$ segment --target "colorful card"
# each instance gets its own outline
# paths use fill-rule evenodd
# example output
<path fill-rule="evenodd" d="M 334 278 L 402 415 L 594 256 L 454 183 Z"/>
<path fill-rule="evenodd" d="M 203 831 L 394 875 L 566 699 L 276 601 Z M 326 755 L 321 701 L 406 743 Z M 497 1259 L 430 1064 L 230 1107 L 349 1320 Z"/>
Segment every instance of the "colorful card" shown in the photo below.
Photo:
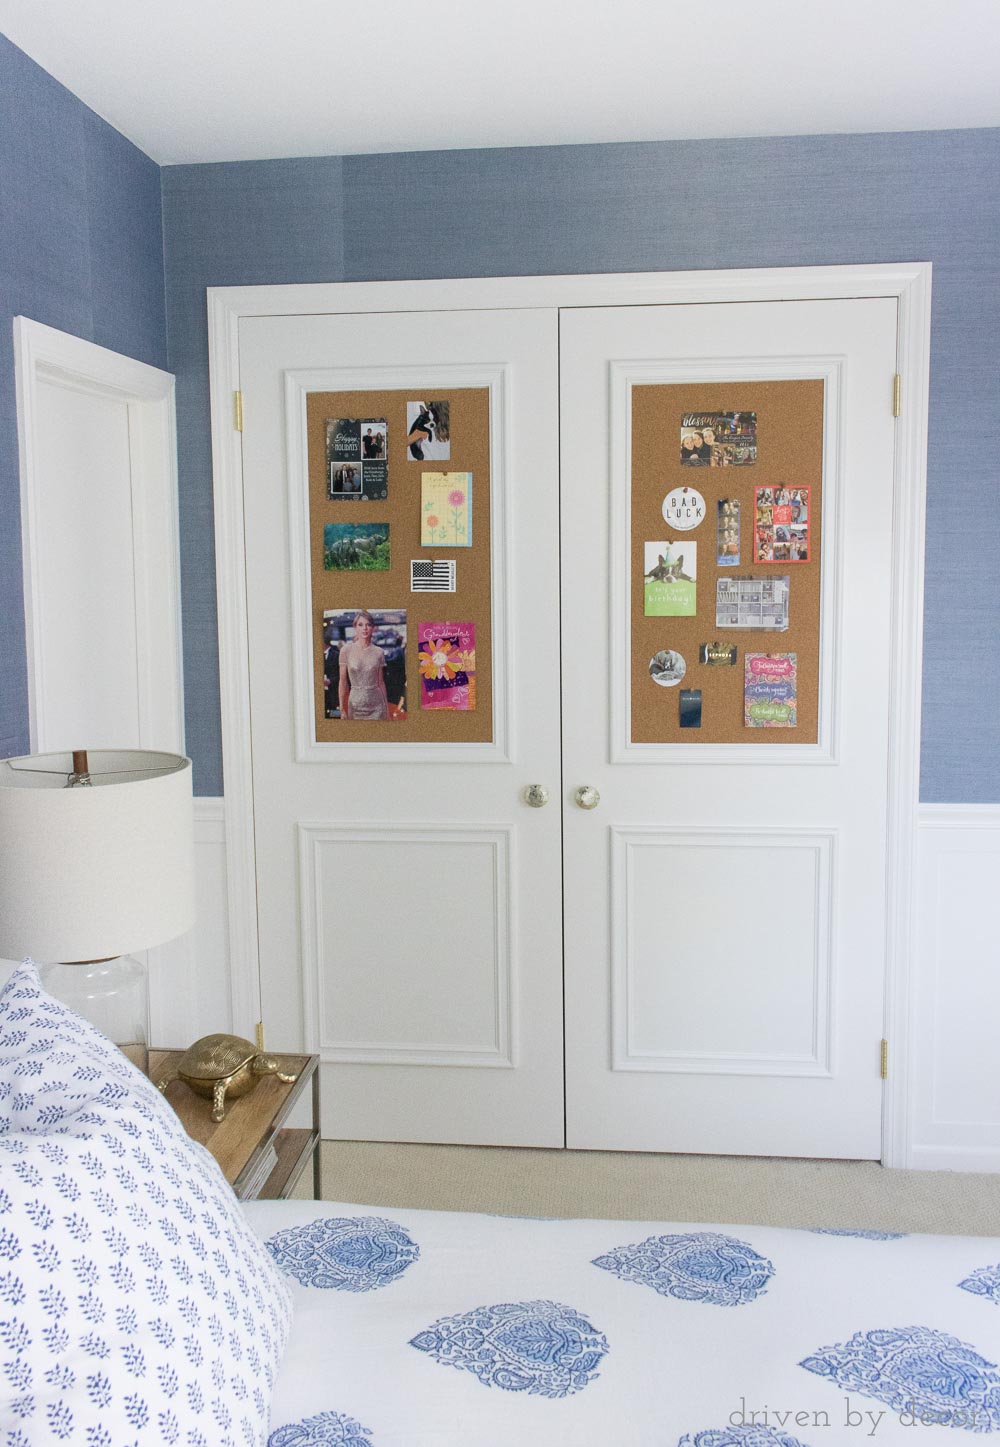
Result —
<path fill-rule="evenodd" d="M 757 417 L 755 412 L 707 412 L 682 414 L 680 460 L 682 465 L 696 467 L 741 466 L 755 464 L 757 456 Z"/>
<path fill-rule="evenodd" d="M 697 544 L 686 540 L 681 542 L 676 541 L 648 542 L 644 543 L 644 615 L 657 617 L 672 616 L 696 616 Z"/>
<path fill-rule="evenodd" d="M 705 518 L 705 500 L 701 493 L 694 489 L 686 486 L 674 489 L 664 498 L 661 508 L 663 519 L 671 528 L 681 531 L 687 531 L 697 527 Z"/>
<path fill-rule="evenodd" d="M 784 483 L 774 487 L 755 488 L 755 561 L 760 562 L 810 562 L 809 522 L 810 518 L 810 486 L 788 488 Z"/>
<path fill-rule="evenodd" d="M 795 727 L 797 722 L 797 657 L 795 653 L 767 654 L 747 653 L 745 657 L 745 686 L 744 723 L 747 728 Z"/>
<path fill-rule="evenodd" d="M 323 658 L 325 718 L 370 721 L 402 721 L 406 719 L 407 695 L 406 663 L 407 611 L 403 609 L 377 609 L 326 609 L 323 614 Z"/>
<path fill-rule="evenodd" d="M 324 523 L 324 570 L 356 570 L 383 571 L 390 569 L 390 527 L 389 523 L 367 524 L 350 524 Z"/>
<path fill-rule="evenodd" d="M 781 631 L 787 630 L 789 618 L 789 577 L 750 578 L 725 576 L 716 580 L 716 627 Z"/>
<path fill-rule="evenodd" d="M 418 462 L 450 460 L 450 401 L 407 401 L 407 458 Z"/>
<path fill-rule="evenodd" d="M 721 567 L 738 566 L 740 562 L 740 536 L 741 504 L 739 499 L 723 498 L 717 502 L 717 565 Z"/>
<path fill-rule="evenodd" d="M 471 505 L 473 474 L 469 472 L 422 472 L 421 477 L 421 545 L 427 547 L 472 547 L 472 509 Z"/>
<path fill-rule="evenodd" d="M 327 493 L 330 499 L 380 500 L 387 498 L 388 468 L 388 430 L 385 418 L 365 419 L 340 418 L 326 420 Z"/>
<path fill-rule="evenodd" d="M 418 625 L 419 652 L 418 659 L 421 687 L 421 708 L 473 711 L 476 705 L 475 625 L 471 622 L 422 623 Z"/>

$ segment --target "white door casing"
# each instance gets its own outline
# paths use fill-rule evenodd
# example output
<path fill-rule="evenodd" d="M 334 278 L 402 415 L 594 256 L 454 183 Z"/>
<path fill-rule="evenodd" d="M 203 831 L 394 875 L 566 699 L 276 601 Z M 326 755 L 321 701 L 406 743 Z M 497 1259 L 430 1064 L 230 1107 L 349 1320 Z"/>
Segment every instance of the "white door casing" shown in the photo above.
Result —
<path fill-rule="evenodd" d="M 262 1004 L 270 1045 L 301 1042 L 321 1053 L 326 1118 L 343 1137 L 553 1145 L 563 1141 L 561 1022 L 559 810 L 526 808 L 523 788 L 542 781 L 558 796 L 558 579 L 550 563 L 558 534 L 556 312 L 536 310 L 244 319 L 240 328 L 244 492 Z M 491 414 L 490 523 L 492 582 L 494 739 L 489 743 L 406 743 L 407 722 L 391 725 L 382 743 L 334 742 L 317 741 L 314 723 L 309 518 L 304 504 L 306 399 L 310 392 L 398 388 L 420 397 L 464 387 L 489 389 Z M 410 491 L 417 517 L 419 475 L 390 466 L 390 490 Z M 334 574 L 343 608 L 353 606 L 351 573 Z M 417 601 L 394 592 L 386 607 Z M 416 709 L 416 683 L 410 680 L 410 710 Z"/>
<path fill-rule="evenodd" d="M 30 746 L 33 752 L 102 747 L 185 751 L 174 376 L 169 373 L 24 317 L 14 318 Z M 188 1044 L 191 1037 L 185 1007 L 204 990 L 189 935 L 147 952 L 152 1040 Z M 194 982 L 190 990 L 177 989 L 181 978 Z"/>
<path fill-rule="evenodd" d="M 564 479 L 573 478 L 573 507 L 563 507 L 564 765 L 568 799 L 580 783 L 598 787 L 602 803 L 593 813 L 568 806 L 565 823 L 567 1142 L 576 1147 L 877 1159 L 881 1152 L 880 1042 L 882 1037 L 894 424 L 891 407 L 896 341 L 896 300 L 891 298 L 703 307 L 566 310 L 561 318 L 562 452 Z M 631 388 L 678 381 L 739 382 L 821 377 L 825 398 L 819 741 L 797 743 L 795 732 L 765 753 L 750 743 L 635 744 L 630 737 Z M 728 474 L 727 487 L 744 498 L 744 552 L 750 549 L 753 477 L 748 469 Z M 607 680 L 611 708 L 580 708 L 579 678 Z M 691 534 L 711 564 L 714 518 Z M 564 560 L 587 555 L 588 587 L 582 590 Z M 701 566 L 697 586 L 714 595 L 714 567 Z M 700 687 L 704 671 L 689 657 L 685 686 Z M 676 708 L 676 692 L 657 691 L 656 705 Z M 728 631 L 719 637 L 741 647 L 744 635 Z M 663 647 L 670 646 L 670 619 L 662 619 Z M 610 437 L 610 451 L 594 448 L 593 437 Z M 638 518 L 659 537 L 663 523 Z"/>
<path fill-rule="evenodd" d="M 256 970 L 250 741 L 242 542 L 241 441 L 232 424 L 232 393 L 240 385 L 239 326 L 241 316 L 285 315 L 494 307 L 545 308 L 876 296 L 896 298 L 899 305 L 898 357 L 903 403 L 895 453 L 890 721 L 894 744 L 889 766 L 888 983 L 885 1017 L 892 1064 L 885 1094 L 883 1159 L 887 1164 L 906 1165 L 909 1148 L 909 1091 L 907 1077 L 909 1002 L 906 962 L 909 945 L 913 825 L 917 800 L 925 453 L 929 332 L 930 266 L 912 265 L 734 272 L 577 277 L 507 278 L 459 281 L 217 289 L 209 293 L 224 753 L 226 762 L 229 911 L 235 963 L 233 989 L 235 1021 L 247 1031 L 258 1016 L 259 986 Z"/>
<path fill-rule="evenodd" d="M 87 746 L 156 748 L 184 752 L 184 732 L 174 378 L 171 374 L 24 317 L 16 317 L 14 328 L 20 458 L 23 570 L 28 667 L 30 740 L 33 752 Z"/>

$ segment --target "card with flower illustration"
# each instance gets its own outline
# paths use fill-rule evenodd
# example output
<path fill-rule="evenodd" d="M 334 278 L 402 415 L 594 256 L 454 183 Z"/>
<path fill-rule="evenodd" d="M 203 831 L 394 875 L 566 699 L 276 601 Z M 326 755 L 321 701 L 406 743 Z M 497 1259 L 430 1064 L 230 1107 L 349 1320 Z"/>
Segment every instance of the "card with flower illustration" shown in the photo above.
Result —
<path fill-rule="evenodd" d="M 421 708 L 473 711 L 476 705 L 475 623 L 469 622 L 432 622 L 418 624 L 418 666 L 421 687 L 420 700 Z"/>
<path fill-rule="evenodd" d="M 472 547 L 472 492 L 473 474 L 469 472 L 426 472 L 421 473 L 421 545 L 428 547 Z"/>

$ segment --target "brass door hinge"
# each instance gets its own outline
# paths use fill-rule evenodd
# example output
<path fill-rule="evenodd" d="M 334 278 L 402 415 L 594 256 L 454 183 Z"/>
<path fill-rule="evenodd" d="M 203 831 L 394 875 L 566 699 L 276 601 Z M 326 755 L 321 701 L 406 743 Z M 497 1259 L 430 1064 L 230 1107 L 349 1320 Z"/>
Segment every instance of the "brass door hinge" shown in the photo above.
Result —
<path fill-rule="evenodd" d="M 243 400 L 241 391 L 234 391 L 234 429 L 240 432 L 243 432 Z"/>
<path fill-rule="evenodd" d="M 888 1073 L 888 1040 L 882 1039 L 880 1043 L 880 1076 L 883 1080 L 887 1079 Z"/>
<path fill-rule="evenodd" d="M 263 1021 L 257 1021 L 255 1028 L 255 1041 L 258 1052 L 263 1052 L 265 1048 L 264 1041 L 264 1026 Z"/>
<path fill-rule="evenodd" d="M 892 414 L 894 418 L 898 418 L 901 414 L 901 397 L 902 381 L 901 374 L 896 373 L 893 379 L 892 408 Z"/>

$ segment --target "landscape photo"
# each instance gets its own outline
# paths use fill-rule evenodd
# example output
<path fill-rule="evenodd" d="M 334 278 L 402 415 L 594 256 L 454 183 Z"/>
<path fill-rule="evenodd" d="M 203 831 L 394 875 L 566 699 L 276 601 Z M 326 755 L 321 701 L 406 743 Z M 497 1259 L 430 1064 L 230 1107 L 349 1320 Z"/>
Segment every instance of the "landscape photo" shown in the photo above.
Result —
<path fill-rule="evenodd" d="M 324 570 L 337 570 L 385 571 L 390 568 L 390 527 L 388 523 L 324 523 Z"/>

